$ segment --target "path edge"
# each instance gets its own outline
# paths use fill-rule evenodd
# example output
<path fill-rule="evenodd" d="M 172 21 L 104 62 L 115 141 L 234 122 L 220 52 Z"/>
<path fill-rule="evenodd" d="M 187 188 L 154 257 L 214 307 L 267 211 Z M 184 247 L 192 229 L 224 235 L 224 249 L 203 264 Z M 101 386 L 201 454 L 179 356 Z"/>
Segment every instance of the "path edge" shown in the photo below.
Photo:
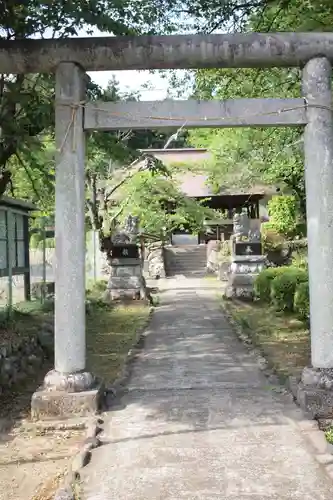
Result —
<path fill-rule="evenodd" d="M 156 306 L 149 306 L 149 313 L 144 323 L 138 330 L 136 333 L 134 341 L 132 346 L 129 350 L 127 354 L 122 368 L 119 375 L 115 380 L 110 386 L 105 389 L 111 395 L 112 399 L 116 398 L 121 391 L 124 387 L 130 376 L 131 372 L 131 368 L 132 364 L 136 357 L 141 351 L 144 346 L 145 337 L 150 333 L 146 331 L 152 318 Z"/>
<path fill-rule="evenodd" d="M 297 377 L 289 376 L 283 385 L 279 380 L 279 385 L 283 386 L 294 404 L 297 411 L 297 417 L 291 421 L 297 427 L 301 434 L 309 443 L 311 447 L 317 463 L 324 467 L 324 469 L 329 478 L 333 481 L 333 448 L 327 440 L 324 432 L 320 429 L 318 421 L 312 418 L 310 414 L 305 413 L 297 403 L 295 392 L 298 382 Z M 257 361 L 259 369 L 268 377 L 271 375 L 276 376 L 273 370 L 270 368 L 267 360 L 263 355 L 262 351 L 254 344 L 250 334 L 234 317 L 228 308 L 226 299 L 221 299 L 220 305 L 227 320 L 239 341 L 253 354 Z"/>
<path fill-rule="evenodd" d="M 87 425 L 85 438 L 79 450 L 74 456 L 71 462 L 70 470 L 67 474 L 62 484 L 55 493 L 54 500 L 76 500 L 76 492 L 75 494 L 76 484 L 79 488 L 80 476 L 80 471 L 91 462 L 92 450 L 102 445 L 102 443 L 98 438 L 98 434 L 103 430 L 102 425 L 104 422 L 102 418 L 97 417 Z M 122 369 L 113 384 L 106 388 L 106 393 L 110 395 L 114 399 L 126 383 L 130 375 L 130 367 L 137 355 L 142 349 L 145 338 L 147 334 L 147 328 L 153 315 L 155 307 L 150 305 L 148 317 L 136 333 L 133 345 L 129 350 L 126 356 Z M 104 411 L 108 410 L 105 406 Z"/>
<path fill-rule="evenodd" d="M 76 500 L 77 497 L 75 491 L 76 487 L 79 483 L 80 479 L 80 470 L 90 462 L 91 456 L 91 451 L 101 445 L 98 435 L 102 430 L 102 425 L 104 422 L 101 418 L 95 417 L 94 419 L 89 421 L 86 426 L 86 431 L 85 438 L 78 451 L 71 460 L 70 466 L 70 470 L 68 471 L 62 484 L 55 492 L 54 500 Z"/>

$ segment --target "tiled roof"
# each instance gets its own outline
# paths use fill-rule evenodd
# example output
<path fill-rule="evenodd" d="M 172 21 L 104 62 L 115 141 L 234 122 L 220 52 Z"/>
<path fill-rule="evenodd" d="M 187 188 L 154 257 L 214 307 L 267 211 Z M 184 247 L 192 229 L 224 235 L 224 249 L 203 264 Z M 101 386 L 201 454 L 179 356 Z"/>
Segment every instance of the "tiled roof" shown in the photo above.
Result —
<path fill-rule="evenodd" d="M 207 182 L 208 177 L 206 175 L 189 173 L 179 174 L 176 176 L 176 180 L 178 181 L 181 191 L 186 195 L 190 197 L 205 197 L 211 196 L 214 194 L 211 188 Z"/>
<path fill-rule="evenodd" d="M 262 195 L 275 193 L 275 188 L 262 185 L 257 185 L 250 187 L 239 188 L 233 187 L 221 187 L 219 193 L 214 193 L 208 182 L 208 176 L 201 174 L 196 174 L 188 172 L 190 173 L 178 174 L 176 177 L 180 188 L 184 194 L 190 197 L 205 197 L 229 195 Z"/>

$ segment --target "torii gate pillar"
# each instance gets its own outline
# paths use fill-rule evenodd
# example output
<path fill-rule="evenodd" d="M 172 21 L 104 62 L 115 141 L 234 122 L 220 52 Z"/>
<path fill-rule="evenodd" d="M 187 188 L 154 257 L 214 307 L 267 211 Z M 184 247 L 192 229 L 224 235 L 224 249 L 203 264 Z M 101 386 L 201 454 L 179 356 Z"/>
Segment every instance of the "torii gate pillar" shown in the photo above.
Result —
<path fill-rule="evenodd" d="M 307 114 L 308 123 L 305 127 L 304 139 L 306 195 L 310 303 L 311 343 L 311 367 L 304 369 L 297 393 L 298 400 L 303 407 L 315 416 L 321 415 L 327 417 L 333 414 L 333 261 L 333 128 L 332 95 L 331 83 L 332 79 L 332 70 L 330 61 L 323 56 L 309 60 L 303 70 L 303 95 L 308 105 Z"/>
<path fill-rule="evenodd" d="M 39 418 L 47 416 L 62 417 L 74 414 L 89 414 L 98 411 L 103 393 L 102 388 L 91 373 L 86 370 L 85 307 L 85 260 L 86 256 L 85 235 L 85 133 L 83 127 L 83 108 L 85 99 L 87 76 L 80 66 L 74 63 L 65 62 L 58 65 L 56 73 L 55 125 L 57 154 L 55 192 L 55 237 L 56 241 L 55 302 L 55 368 L 45 376 L 43 387 L 34 394 L 32 400 L 32 417 Z"/>

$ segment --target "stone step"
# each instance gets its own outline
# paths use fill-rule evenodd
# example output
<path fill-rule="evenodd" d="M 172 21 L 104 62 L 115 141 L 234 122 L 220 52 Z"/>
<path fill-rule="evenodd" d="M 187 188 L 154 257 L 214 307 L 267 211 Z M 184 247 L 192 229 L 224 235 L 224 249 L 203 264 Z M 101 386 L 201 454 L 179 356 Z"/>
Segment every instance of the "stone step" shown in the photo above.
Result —
<path fill-rule="evenodd" d="M 205 245 L 199 245 L 195 246 L 187 246 L 167 247 L 165 253 L 167 275 L 171 275 L 184 274 L 182 275 L 197 273 L 205 274 L 206 270 L 207 254 Z"/>
<path fill-rule="evenodd" d="M 204 267 L 194 267 L 188 268 L 182 267 L 179 267 L 175 268 L 169 268 L 168 267 L 167 272 L 185 272 L 200 271 L 204 271 L 207 269 Z"/>
<path fill-rule="evenodd" d="M 181 262 L 179 263 L 198 264 L 206 264 L 206 259 L 172 259 L 166 261 L 171 264 Z"/>
<path fill-rule="evenodd" d="M 178 261 L 176 262 L 172 262 L 166 263 L 170 266 L 180 265 L 191 266 L 204 266 L 206 265 L 206 261 Z"/>
<path fill-rule="evenodd" d="M 177 257 L 182 256 L 206 256 L 206 252 L 201 252 L 203 251 L 197 252 L 191 252 L 185 251 L 187 252 L 167 252 L 168 255 L 177 256 Z"/>
<path fill-rule="evenodd" d="M 195 266 L 204 266 L 206 265 L 206 261 L 178 261 L 176 262 L 168 262 L 167 265 L 172 266 L 176 265 Z"/>
<path fill-rule="evenodd" d="M 169 271 L 186 270 L 193 270 L 206 269 L 206 266 L 171 266 L 167 268 Z"/>
<path fill-rule="evenodd" d="M 198 272 L 206 272 L 206 268 L 172 268 L 174 269 L 169 269 L 167 270 L 168 274 L 174 273 L 181 273 Z"/>

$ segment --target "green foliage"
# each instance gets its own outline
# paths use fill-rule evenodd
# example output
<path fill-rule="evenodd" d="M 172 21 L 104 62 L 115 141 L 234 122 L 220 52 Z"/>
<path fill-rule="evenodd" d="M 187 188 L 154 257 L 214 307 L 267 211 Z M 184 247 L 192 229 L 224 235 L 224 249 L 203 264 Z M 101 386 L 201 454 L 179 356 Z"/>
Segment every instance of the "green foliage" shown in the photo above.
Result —
<path fill-rule="evenodd" d="M 255 295 L 260 301 L 269 303 L 271 299 L 271 288 L 272 282 L 279 274 L 284 272 L 286 268 L 280 267 L 276 267 L 272 268 L 268 268 L 263 270 L 256 278 L 254 284 L 254 289 Z"/>
<path fill-rule="evenodd" d="M 107 306 L 103 300 L 103 295 L 107 288 L 107 280 L 99 280 L 97 281 L 89 280 L 86 287 L 86 312 L 90 313 L 92 304 L 97 307 L 103 307 Z M 107 304 L 109 308 L 111 304 Z"/>
<path fill-rule="evenodd" d="M 98 204 L 97 191 L 105 186 L 114 188 L 114 181 L 119 170 L 139 157 L 139 149 L 151 147 L 158 147 L 165 144 L 173 130 L 159 131 L 150 130 L 146 131 L 139 130 L 134 132 L 98 132 L 88 135 L 87 146 L 87 159 L 86 170 L 88 215 L 87 220 L 88 227 L 93 226 L 97 231 L 100 227 L 96 222 L 101 215 Z M 12 174 L 12 179 L 17 197 L 26 198 L 34 202 L 41 210 L 41 216 L 53 215 L 54 207 L 55 155 L 54 136 L 53 131 L 47 135 L 40 135 L 39 139 L 29 148 L 23 148 L 21 152 L 11 157 L 8 164 Z M 136 98 L 135 94 L 126 94 L 121 92 L 117 81 L 113 78 L 104 91 L 94 85 L 90 86 L 89 93 L 92 100 L 96 98 L 107 101 L 112 100 L 132 100 Z M 156 161 L 148 161 L 147 169 L 155 174 L 167 174 L 163 163 Z M 39 232 L 33 235 L 31 241 L 32 246 L 39 246 L 43 235 Z M 186 133 L 172 143 L 172 147 L 180 147 L 186 140 Z M 37 229 L 40 225 L 37 219 L 33 220 L 32 227 Z M 48 239 L 47 246 L 52 245 L 52 241 Z M 125 171 L 123 178 L 127 176 Z"/>
<path fill-rule="evenodd" d="M 308 269 L 308 265 L 307 248 L 305 249 L 300 249 L 293 252 L 292 257 L 292 265 L 296 267 L 298 267 L 307 271 Z"/>
<path fill-rule="evenodd" d="M 270 226 L 274 229 L 279 233 L 284 235 L 287 237 L 295 233 L 297 222 L 297 202 L 295 196 L 289 195 L 285 195 L 283 196 L 273 196 L 268 203 L 268 209 L 270 220 Z"/>
<path fill-rule="evenodd" d="M 212 152 L 212 160 L 206 167 L 212 186 L 222 189 L 237 190 L 241 189 L 245 192 L 250 188 L 258 187 L 258 191 L 262 191 L 265 187 L 274 186 L 289 190 L 297 199 L 302 215 L 305 215 L 305 192 L 301 130 L 297 128 L 257 128 L 214 129 L 210 130 L 198 129 L 190 133 L 190 142 L 197 147 L 206 147 Z M 198 98 L 223 99 L 245 97 L 294 97 L 299 95 L 298 83 L 299 77 L 297 71 L 288 71 L 283 69 L 261 70 L 250 69 L 238 70 L 221 70 L 200 71 L 196 73 L 194 96 Z M 207 95 L 207 87 L 211 88 Z"/>
<path fill-rule="evenodd" d="M 307 270 L 291 266 L 280 266 L 282 267 L 269 268 L 262 271 L 257 277 L 254 284 L 255 295 L 261 302 L 268 303 L 272 303 L 277 310 L 286 311 L 295 311 L 303 318 L 306 313 L 308 306 L 308 291 L 306 287 L 308 287 L 308 275 Z M 297 299 L 296 297 L 297 290 Z"/>
<path fill-rule="evenodd" d="M 15 195 L 37 200 L 44 210 L 51 206 L 54 196 L 53 182 L 54 174 L 54 100 L 55 88 L 54 75 L 50 74 L 32 75 L 0 75 L 0 118 L 1 124 L 0 147 L 0 174 L 0 195 L 7 189 L 14 189 Z M 2 2 L 0 9 L 0 39 L 9 40 L 35 38 L 63 38 L 80 35 L 93 35 L 98 30 L 115 35 L 153 34 L 173 31 L 180 27 L 181 19 L 175 15 L 175 10 L 187 9 L 186 5 L 178 0 L 146 0 L 139 2 L 132 0 L 121 0 L 113 1 L 103 0 L 59 2 L 28 0 L 21 2 L 15 1 Z M 110 168 L 110 159 L 126 162 L 137 155 L 136 149 L 163 143 L 170 134 L 158 131 L 114 132 L 89 134 L 88 143 L 88 169 L 93 171 Z M 88 94 L 89 99 L 118 100 L 120 92 L 116 84 L 113 80 L 104 93 L 93 83 L 89 83 Z M 137 99 L 136 95 L 123 94 L 122 99 Z M 204 17 L 198 9 L 197 14 L 203 21 Z M 185 140 L 186 132 L 182 137 L 182 144 Z"/>
<path fill-rule="evenodd" d="M 314 0 L 310 3 L 299 0 L 284 1 L 256 0 L 241 3 L 236 0 L 225 2 L 198 0 L 146 0 L 139 2 L 132 0 L 103 0 L 58 2 L 17 1 L 3 2 L 0 8 L 0 39 L 23 39 L 34 37 L 47 37 L 64 38 L 82 33 L 95 34 L 97 29 L 115 35 L 123 35 L 180 32 L 187 30 L 211 33 L 229 26 L 247 31 L 330 31 L 333 18 L 333 3 L 329 0 Z M 0 80 L 0 116 L 1 126 L 0 149 L 0 174 L 11 174 L 0 178 L 0 190 L 9 189 L 11 179 L 16 196 L 30 199 L 39 204 L 44 213 L 52 214 L 54 201 L 54 75 L 1 75 Z M 212 185 L 217 192 L 221 186 L 246 187 L 256 183 L 281 184 L 296 196 L 301 214 L 305 215 L 305 194 L 301 140 L 301 130 L 296 128 L 262 129 L 198 130 L 190 134 L 192 145 L 209 147 L 213 154 L 213 161 L 206 165 Z M 193 95 L 198 98 L 259 97 L 299 97 L 299 70 L 274 68 L 269 70 L 245 69 L 200 70 L 194 73 Z M 128 163 L 138 156 L 138 148 L 163 147 L 173 131 L 166 130 L 163 134 L 159 131 L 134 131 L 89 134 L 87 148 L 87 174 L 106 184 L 111 180 L 115 169 Z M 116 82 L 112 81 L 104 92 L 93 84 L 89 84 L 89 98 L 106 100 L 137 99 L 137 95 L 121 93 Z M 192 74 L 186 74 L 178 91 L 183 92 L 183 83 L 192 84 Z M 177 143 L 180 147 L 187 144 L 186 132 Z M 96 204 L 90 184 L 87 199 Z M 195 215 L 190 222 L 194 227 L 200 218 Z M 192 205 L 186 208 L 194 214 L 198 209 Z"/>
<path fill-rule="evenodd" d="M 302 138 L 303 130 L 299 128 L 240 128 L 219 130 L 197 129 L 190 133 L 190 140 L 193 145 L 199 147 L 208 147 L 213 154 L 213 160 L 207 168 L 213 186 L 236 188 L 260 185 L 274 185 L 295 196 L 298 203 L 297 208 L 301 216 L 305 218 L 305 191 Z M 229 20 L 229 25 L 247 32 L 278 32 L 331 31 L 333 16 L 333 3 L 329 0 L 314 0 L 308 3 L 302 0 L 276 1 L 263 0 L 246 2 L 227 1 L 229 12 L 224 12 L 224 18 Z M 296 68 L 238 69 L 221 69 L 198 70 L 192 73 L 192 95 L 199 99 L 215 99 L 267 97 L 300 97 L 300 70 Z M 181 90 L 182 81 L 178 87 Z"/>
<path fill-rule="evenodd" d="M 215 214 L 215 212 L 205 207 L 200 203 L 188 198 L 183 195 L 178 186 L 176 181 L 171 178 L 153 175 L 149 172 L 142 172 L 137 174 L 124 185 L 121 191 L 121 202 L 124 206 L 121 216 L 122 221 L 128 214 L 137 215 L 140 219 L 140 224 L 143 231 L 152 234 L 159 236 L 164 239 L 173 231 L 177 228 L 197 232 L 202 228 L 205 218 L 212 218 Z"/>
<path fill-rule="evenodd" d="M 270 251 L 280 251 L 284 248 L 285 241 L 284 237 L 277 231 L 275 226 L 270 222 L 266 222 L 261 225 L 261 232 L 264 252 L 266 253 Z"/>
<path fill-rule="evenodd" d="M 329 426 L 325 431 L 325 436 L 328 442 L 329 443 L 333 445 L 333 426 Z"/>
<path fill-rule="evenodd" d="M 286 311 L 293 311 L 294 303 L 294 297 L 297 285 L 308 280 L 307 272 L 299 268 L 289 267 L 284 268 L 280 268 L 280 271 L 276 277 L 272 280 L 271 287 L 271 301 L 277 310 Z"/>
<path fill-rule="evenodd" d="M 308 320 L 310 314 L 309 291 L 309 284 L 307 280 L 303 282 L 298 284 L 296 287 L 294 298 L 294 310 L 299 317 L 303 320 Z"/>

